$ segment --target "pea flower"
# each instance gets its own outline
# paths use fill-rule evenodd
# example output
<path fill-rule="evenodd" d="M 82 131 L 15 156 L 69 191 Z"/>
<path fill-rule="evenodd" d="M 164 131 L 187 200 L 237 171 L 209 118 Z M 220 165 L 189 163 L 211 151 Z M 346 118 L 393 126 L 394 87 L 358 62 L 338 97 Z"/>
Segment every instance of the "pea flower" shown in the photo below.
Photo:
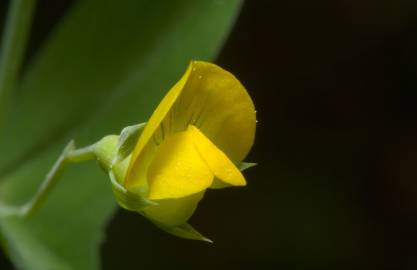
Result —
<path fill-rule="evenodd" d="M 232 74 L 213 64 L 193 60 L 182 77 L 165 96 L 148 121 L 128 157 L 117 165 L 113 165 L 113 189 L 120 205 L 127 209 L 137 211 L 165 230 L 181 237 L 202 239 L 202 237 L 187 223 L 207 189 L 216 189 L 231 186 L 246 186 L 246 181 L 238 167 L 253 145 L 256 125 L 256 114 L 252 100 L 243 86 Z"/>

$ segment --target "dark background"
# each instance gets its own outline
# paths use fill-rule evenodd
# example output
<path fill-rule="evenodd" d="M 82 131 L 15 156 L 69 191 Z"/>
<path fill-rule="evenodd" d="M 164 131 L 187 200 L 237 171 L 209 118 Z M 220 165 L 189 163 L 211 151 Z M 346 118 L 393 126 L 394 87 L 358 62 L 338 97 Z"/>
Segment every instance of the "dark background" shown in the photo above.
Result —
<path fill-rule="evenodd" d="M 101 248 L 103 269 L 360 269 L 416 269 L 417 263 L 417 4 L 410 0 L 301 0 L 297 1 L 285 0 L 246 0 L 233 30 L 216 62 L 234 73 L 248 89 L 257 107 L 259 121 L 255 146 L 247 159 L 260 164 L 247 172 L 248 188 L 208 192 L 190 223 L 216 242 L 212 244 L 179 239 L 164 233 L 139 216 L 125 211 L 119 211 L 107 228 L 107 237 Z M 28 57 L 40 46 L 56 21 L 64 14 L 71 1 L 41 0 L 38 5 Z M 3 255 L 0 261 L 0 269 L 11 269 Z M 3 19 L 6 4 L 1 1 L 0 10 Z"/>

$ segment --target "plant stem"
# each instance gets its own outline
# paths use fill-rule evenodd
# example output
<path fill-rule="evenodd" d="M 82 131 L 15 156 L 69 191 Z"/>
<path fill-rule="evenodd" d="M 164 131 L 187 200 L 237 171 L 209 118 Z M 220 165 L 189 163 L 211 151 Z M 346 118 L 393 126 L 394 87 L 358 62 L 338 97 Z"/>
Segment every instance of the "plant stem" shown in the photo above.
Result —
<path fill-rule="evenodd" d="M 0 123 L 3 121 L 8 110 L 10 97 L 12 92 L 15 87 L 16 83 L 21 67 L 32 21 L 36 0 L 11 0 L 9 6 L 6 23 L 2 39 L 0 55 Z"/>
<path fill-rule="evenodd" d="M 65 148 L 63 152 L 57 160 L 49 172 L 36 193 L 26 204 L 21 207 L 20 211 L 20 215 L 24 217 L 30 216 L 31 214 L 43 204 L 47 196 L 56 184 L 60 177 L 66 164 L 66 157 L 74 148 L 74 144 L 72 140 Z"/>
<path fill-rule="evenodd" d="M 94 144 L 82 148 L 76 149 L 73 141 L 69 142 L 50 170 L 34 195 L 25 204 L 18 206 L 10 205 L 0 202 L 0 218 L 4 217 L 13 216 L 21 218 L 25 218 L 29 217 L 43 205 L 46 199 L 58 182 L 67 164 L 82 162 L 92 160 L 97 160 L 101 166 L 106 171 L 112 171 L 112 167 L 118 153 L 120 147 L 129 147 L 125 145 L 128 142 L 132 141 L 132 137 L 137 139 L 138 133 L 136 129 L 125 129 L 123 140 L 121 145 L 119 145 L 119 135 L 109 135 L 104 137 Z M 120 168 L 124 168 L 119 166 L 116 170 L 116 173 L 120 172 Z M 141 129 L 144 125 L 138 125 Z M 139 203 L 143 203 L 142 199 Z M 125 171 L 127 167 L 122 170 Z"/>
<path fill-rule="evenodd" d="M 70 141 L 47 175 L 44 181 L 36 193 L 31 200 L 21 207 L 20 212 L 20 216 L 25 218 L 30 216 L 37 210 L 41 207 L 49 194 L 61 177 L 62 173 L 64 169 L 68 163 L 75 163 L 95 159 L 94 149 L 94 145 L 79 149 L 75 149 L 74 141 Z"/>
<path fill-rule="evenodd" d="M 44 180 L 35 194 L 28 202 L 21 206 L 10 206 L 6 204 L 0 204 L 0 216 L 17 216 L 23 218 L 29 217 L 37 210 L 42 206 L 45 201 L 47 197 L 60 179 L 61 175 L 67 164 L 72 163 L 76 163 L 94 159 L 96 159 L 96 156 L 94 152 L 94 145 L 88 146 L 84 148 L 79 149 L 75 149 L 74 143 L 72 140 L 65 148 L 47 175 Z"/>

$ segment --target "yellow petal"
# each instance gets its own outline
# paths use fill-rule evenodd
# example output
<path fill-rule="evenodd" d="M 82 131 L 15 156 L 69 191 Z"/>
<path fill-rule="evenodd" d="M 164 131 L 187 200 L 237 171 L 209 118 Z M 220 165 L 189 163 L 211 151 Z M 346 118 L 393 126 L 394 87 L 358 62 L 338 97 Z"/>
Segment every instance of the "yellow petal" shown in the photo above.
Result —
<path fill-rule="evenodd" d="M 175 226 L 184 224 L 191 216 L 195 210 L 199 202 L 203 198 L 204 191 L 192 195 L 177 199 L 168 199 L 155 201 L 159 204 L 155 206 L 148 207 L 143 211 L 142 211 L 145 216 L 150 219 L 169 226 Z"/>
<path fill-rule="evenodd" d="M 184 87 L 191 72 L 192 68 L 190 64 L 184 75 L 170 90 L 155 110 L 146 125 L 133 151 L 126 178 L 123 184 L 126 188 L 131 189 L 135 188 L 140 190 L 146 188 L 147 188 L 146 175 L 146 169 L 152 160 L 155 151 L 158 145 L 151 141 L 152 138 L 158 130 L 161 130 L 161 123 L 177 99 Z M 140 163 L 138 161 L 140 155 Z"/>
<path fill-rule="evenodd" d="M 169 91 L 148 122 L 133 152 L 124 186 L 128 189 L 147 189 L 148 181 L 146 171 L 153 158 L 159 146 L 169 135 L 186 130 L 190 124 L 200 129 L 203 134 L 235 164 L 239 164 L 247 154 L 253 144 L 256 124 L 256 116 L 253 103 L 245 89 L 232 74 L 213 64 L 205 62 L 193 61 L 190 65 L 181 80 Z"/>
<path fill-rule="evenodd" d="M 189 125 L 189 130 L 192 134 L 195 145 L 202 158 L 206 163 L 216 178 L 230 185 L 237 186 L 243 186 L 247 184 L 244 177 L 240 171 L 227 156 L 210 141 L 199 129 L 192 125 Z"/>
<path fill-rule="evenodd" d="M 156 200 L 185 197 L 207 189 L 212 183 L 214 175 L 197 150 L 193 141 L 194 133 L 190 130 L 177 133 L 167 138 L 157 150 L 148 171 L 148 180 L 149 188 L 147 197 L 151 200 Z"/>
<path fill-rule="evenodd" d="M 163 122 L 173 132 L 184 130 L 191 124 L 198 128 L 220 149 L 236 164 L 239 164 L 247 154 L 253 144 L 255 132 L 256 120 L 256 115 L 253 103 L 247 92 L 240 82 L 230 73 L 219 67 L 211 63 L 195 61 L 191 63 L 191 73 L 187 76 L 187 81 L 184 87 L 170 111 L 167 115 Z"/>

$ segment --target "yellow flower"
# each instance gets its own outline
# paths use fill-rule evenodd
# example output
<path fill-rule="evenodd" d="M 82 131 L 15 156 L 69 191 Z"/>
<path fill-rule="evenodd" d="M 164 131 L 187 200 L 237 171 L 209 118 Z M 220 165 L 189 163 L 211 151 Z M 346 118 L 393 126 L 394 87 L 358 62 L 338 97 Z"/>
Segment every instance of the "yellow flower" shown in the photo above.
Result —
<path fill-rule="evenodd" d="M 182 78 L 177 82 L 167 94 L 151 116 L 138 140 L 130 157 L 123 179 L 118 179 L 118 185 L 128 193 L 137 195 L 141 198 L 156 203 L 139 210 L 142 214 L 158 225 L 175 234 L 175 229 L 187 225 L 187 221 L 193 213 L 199 202 L 208 188 L 221 188 L 229 186 L 245 186 L 246 182 L 238 167 L 252 146 L 254 140 L 256 124 L 256 114 L 252 100 L 243 86 L 232 74 L 213 64 L 199 61 L 192 61 Z M 177 233 L 181 236 L 188 237 Z"/>

